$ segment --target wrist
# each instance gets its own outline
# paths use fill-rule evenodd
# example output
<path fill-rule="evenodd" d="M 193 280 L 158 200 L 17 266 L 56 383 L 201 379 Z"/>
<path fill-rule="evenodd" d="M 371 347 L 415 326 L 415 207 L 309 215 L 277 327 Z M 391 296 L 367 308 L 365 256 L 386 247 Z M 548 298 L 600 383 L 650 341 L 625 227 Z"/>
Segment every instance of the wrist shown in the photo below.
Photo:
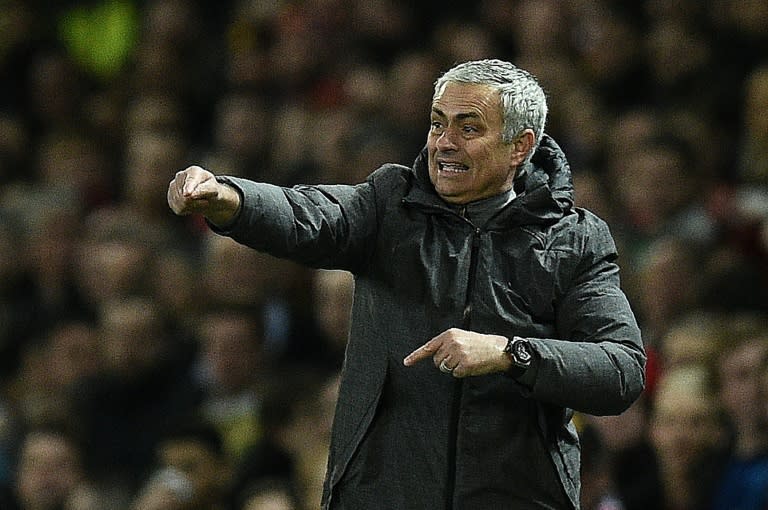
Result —
<path fill-rule="evenodd" d="M 508 339 L 504 348 L 504 353 L 509 361 L 509 367 L 506 372 L 510 376 L 527 387 L 532 388 L 538 373 L 538 356 L 527 339 L 515 336 Z"/>
<path fill-rule="evenodd" d="M 208 221 L 217 227 L 224 228 L 231 226 L 239 215 L 242 207 L 242 200 L 241 192 L 233 186 L 227 183 L 219 181 L 219 189 L 218 196 L 213 206 L 206 215 Z"/>
<path fill-rule="evenodd" d="M 525 338 L 514 336 L 507 340 L 507 342 L 504 348 L 504 352 L 508 358 L 512 366 L 522 369 L 528 369 L 532 364 L 534 355 L 530 343 Z"/>
<path fill-rule="evenodd" d="M 508 342 L 508 338 L 504 336 L 498 336 L 496 344 L 499 353 L 498 357 L 500 366 L 500 371 L 507 372 L 513 367 L 512 362 L 509 355 L 507 354 L 506 349 Z"/>

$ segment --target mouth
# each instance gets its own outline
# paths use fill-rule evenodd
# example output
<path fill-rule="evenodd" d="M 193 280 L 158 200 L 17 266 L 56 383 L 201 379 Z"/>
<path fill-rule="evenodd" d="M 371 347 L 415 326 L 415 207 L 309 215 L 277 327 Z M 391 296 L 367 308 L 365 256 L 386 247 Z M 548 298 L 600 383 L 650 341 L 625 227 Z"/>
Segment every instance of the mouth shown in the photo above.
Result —
<path fill-rule="evenodd" d="M 470 169 L 465 165 L 454 162 L 437 162 L 438 170 L 443 173 L 449 173 L 453 174 L 464 173 Z"/>

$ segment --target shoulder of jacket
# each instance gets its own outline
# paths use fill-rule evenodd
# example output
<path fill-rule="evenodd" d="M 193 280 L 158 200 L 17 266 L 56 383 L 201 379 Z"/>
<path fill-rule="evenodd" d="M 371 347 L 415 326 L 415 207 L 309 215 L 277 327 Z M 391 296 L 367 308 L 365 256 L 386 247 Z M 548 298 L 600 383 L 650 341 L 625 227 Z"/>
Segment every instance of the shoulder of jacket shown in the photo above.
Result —
<path fill-rule="evenodd" d="M 407 179 L 408 175 L 412 173 L 412 169 L 404 165 L 393 163 L 387 163 L 382 165 L 370 174 L 367 179 L 369 182 L 373 182 L 377 184 L 385 184 L 390 181 L 398 181 Z"/>
<path fill-rule="evenodd" d="M 583 208 L 575 207 L 572 209 L 578 219 L 574 227 L 579 233 L 582 240 L 583 254 L 594 257 L 603 257 L 610 254 L 616 255 L 616 246 L 609 226 L 606 221 L 589 210 Z"/>
<path fill-rule="evenodd" d="M 606 231 L 609 229 L 606 221 L 588 209 L 580 207 L 573 207 L 572 210 L 576 221 L 579 225 L 579 227 L 591 231 Z"/>
<path fill-rule="evenodd" d="M 553 248 L 572 251 L 583 255 L 615 251 L 615 244 L 607 223 L 600 217 L 588 210 L 578 207 L 574 207 L 557 222 L 551 225 L 543 235 L 549 240 L 546 244 Z"/>
<path fill-rule="evenodd" d="M 403 165 L 391 163 L 388 163 L 381 166 L 369 175 L 366 182 L 372 186 L 378 196 L 382 197 L 387 196 L 399 189 L 405 190 L 411 181 L 413 174 L 411 169 Z"/>

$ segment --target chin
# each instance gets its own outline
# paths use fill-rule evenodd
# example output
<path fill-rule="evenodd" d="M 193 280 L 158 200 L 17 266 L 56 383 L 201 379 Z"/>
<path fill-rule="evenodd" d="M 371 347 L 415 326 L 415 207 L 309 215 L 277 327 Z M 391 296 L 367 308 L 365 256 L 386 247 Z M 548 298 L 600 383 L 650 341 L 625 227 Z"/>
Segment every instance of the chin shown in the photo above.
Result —
<path fill-rule="evenodd" d="M 446 202 L 453 205 L 462 205 L 468 201 L 459 196 L 440 193 L 438 190 L 438 195 Z"/>

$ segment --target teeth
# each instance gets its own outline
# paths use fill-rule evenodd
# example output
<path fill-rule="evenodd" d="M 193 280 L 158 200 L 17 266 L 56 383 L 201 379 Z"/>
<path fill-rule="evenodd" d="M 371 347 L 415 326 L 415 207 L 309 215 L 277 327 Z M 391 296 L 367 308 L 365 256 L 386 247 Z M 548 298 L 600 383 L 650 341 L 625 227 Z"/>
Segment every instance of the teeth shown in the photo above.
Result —
<path fill-rule="evenodd" d="M 441 171 L 450 172 L 454 172 L 458 173 L 467 171 L 467 167 L 463 165 L 455 163 L 439 163 L 439 167 Z"/>

